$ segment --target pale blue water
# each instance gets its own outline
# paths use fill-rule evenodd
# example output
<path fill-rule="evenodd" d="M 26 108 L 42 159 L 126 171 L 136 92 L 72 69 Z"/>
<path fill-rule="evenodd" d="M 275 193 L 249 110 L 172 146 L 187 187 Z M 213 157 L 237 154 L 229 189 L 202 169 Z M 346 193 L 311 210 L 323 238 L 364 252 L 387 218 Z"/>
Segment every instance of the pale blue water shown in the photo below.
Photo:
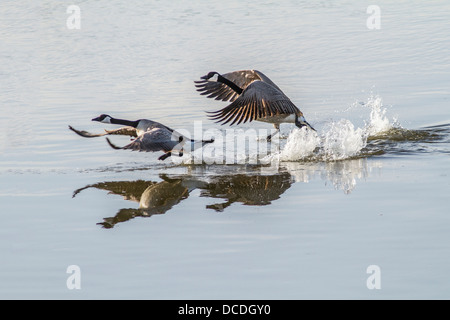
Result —
<path fill-rule="evenodd" d="M 275 2 L 205 1 L 188 2 L 48 1 L 2 1 L 0 7 L 0 297 L 4 299 L 422 299 L 449 299 L 450 294 L 450 205 L 450 101 L 450 5 L 440 1 L 368 2 L 279 1 Z M 225 129 L 208 120 L 204 111 L 213 111 L 227 104 L 198 95 L 192 82 L 212 70 L 223 72 L 255 68 L 265 73 L 299 106 L 319 134 L 318 140 L 283 125 L 282 153 L 272 155 L 281 161 L 271 167 L 245 164 L 231 165 L 158 162 L 158 155 L 111 150 L 103 138 L 83 139 L 67 129 L 68 125 L 95 133 L 109 127 L 89 120 L 103 112 L 125 119 L 150 118 L 172 127 L 193 130 L 195 121 L 202 121 L 203 129 Z M 81 30 L 68 30 L 66 8 L 72 4 L 80 6 Z M 366 25 L 368 5 L 381 7 L 380 30 L 369 30 Z M 370 264 L 380 266 L 381 289 L 368 289 L 366 284 Z M 78 265 L 81 271 L 81 289 L 67 289 L 69 265 Z M 252 123 L 241 128 L 270 128 L 270 124 Z M 112 136 L 113 141 L 121 146 L 129 139 Z"/>

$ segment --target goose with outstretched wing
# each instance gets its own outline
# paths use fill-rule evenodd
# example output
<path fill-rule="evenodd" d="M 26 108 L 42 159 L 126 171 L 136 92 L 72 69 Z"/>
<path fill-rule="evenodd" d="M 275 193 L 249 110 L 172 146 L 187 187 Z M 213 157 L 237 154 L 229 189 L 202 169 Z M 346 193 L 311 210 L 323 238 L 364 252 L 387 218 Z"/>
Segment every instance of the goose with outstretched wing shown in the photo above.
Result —
<path fill-rule="evenodd" d="M 294 123 L 297 127 L 301 128 L 305 126 L 312 130 L 316 131 L 305 119 L 303 114 L 282 91 L 279 87 L 260 71 L 254 70 L 241 70 L 223 74 L 213 71 L 202 77 L 200 81 L 195 81 L 196 86 L 201 95 L 205 95 L 209 98 L 232 102 L 226 107 L 214 112 L 209 112 L 209 117 L 219 123 L 232 125 L 254 121 L 260 121 L 274 124 L 275 129 L 279 132 L 281 123 Z M 267 140 L 270 140 L 273 135 L 269 135 Z"/>
<path fill-rule="evenodd" d="M 161 151 L 165 153 L 157 159 L 164 160 L 176 153 L 182 157 L 186 144 L 190 143 L 190 151 L 209 143 L 213 143 L 214 139 L 208 140 L 203 140 L 199 141 L 187 138 L 176 131 L 158 122 L 147 119 L 141 119 L 133 121 L 122 119 L 118 119 L 105 114 L 101 115 L 91 120 L 103 123 L 123 125 L 125 126 L 114 130 L 107 130 L 103 133 L 95 134 L 82 130 L 78 130 L 69 125 L 69 129 L 81 136 L 87 138 L 98 137 L 108 135 L 126 135 L 136 137 L 132 142 L 122 147 L 116 146 L 107 137 L 106 139 L 109 145 L 115 149 L 126 149 L 134 151 L 154 152 Z"/>

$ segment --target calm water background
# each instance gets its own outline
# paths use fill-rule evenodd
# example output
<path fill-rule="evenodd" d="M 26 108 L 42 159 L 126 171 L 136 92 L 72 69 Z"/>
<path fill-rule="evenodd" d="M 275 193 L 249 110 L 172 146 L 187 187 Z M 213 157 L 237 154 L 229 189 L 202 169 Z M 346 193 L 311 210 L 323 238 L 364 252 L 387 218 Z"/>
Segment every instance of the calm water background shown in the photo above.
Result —
<path fill-rule="evenodd" d="M 450 299 L 450 216 L 449 212 L 450 170 L 449 126 L 450 122 L 450 5 L 442 1 L 342 1 L 336 4 L 323 1 L 194 1 L 38 1 L 1 1 L 0 14 L 0 297 L 4 299 L 311 299 Z M 373 94 L 382 100 L 385 116 L 403 128 L 439 134 L 438 139 L 419 139 L 381 144 L 385 154 L 334 161 L 298 161 L 282 163 L 271 169 L 244 165 L 179 165 L 157 162 L 157 155 L 111 150 L 103 138 L 84 140 L 67 129 L 68 125 L 98 133 L 104 127 L 89 120 L 103 112 L 125 119 L 150 118 L 174 128 L 194 129 L 194 121 L 203 120 L 203 129 L 217 128 L 204 114 L 225 105 L 197 94 L 192 82 L 212 70 L 223 72 L 252 68 L 263 71 L 302 109 L 308 121 L 322 133 L 329 124 L 345 118 L 357 127 L 364 126 L 371 112 L 366 103 Z M 147 188 L 157 186 L 163 205 L 145 211 L 137 210 Z M 81 30 L 68 30 L 66 8 L 73 3 L 81 8 Z M 368 30 L 366 8 L 373 3 L 381 8 L 381 30 Z M 68 265 L 78 265 L 81 270 L 81 290 L 69 290 L 66 285 Z M 372 264 L 381 268 L 381 290 L 368 290 L 366 268 Z M 255 123 L 242 128 L 271 128 L 267 124 Z M 292 127 L 285 124 L 282 130 L 288 134 Z"/>

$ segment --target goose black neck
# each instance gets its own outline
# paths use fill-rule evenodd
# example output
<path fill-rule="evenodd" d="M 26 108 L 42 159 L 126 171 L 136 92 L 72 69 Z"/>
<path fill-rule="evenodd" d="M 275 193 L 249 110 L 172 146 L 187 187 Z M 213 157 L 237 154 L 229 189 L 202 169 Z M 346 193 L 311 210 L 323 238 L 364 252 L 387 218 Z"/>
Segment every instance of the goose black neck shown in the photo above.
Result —
<path fill-rule="evenodd" d="M 138 126 L 139 120 L 133 121 L 121 119 L 111 118 L 110 121 L 113 124 L 117 124 L 129 126 L 136 128 Z"/>
<path fill-rule="evenodd" d="M 219 74 L 217 80 L 219 82 L 223 83 L 227 85 L 232 89 L 239 94 L 240 94 L 244 91 L 241 88 L 231 81 L 227 79 Z"/>

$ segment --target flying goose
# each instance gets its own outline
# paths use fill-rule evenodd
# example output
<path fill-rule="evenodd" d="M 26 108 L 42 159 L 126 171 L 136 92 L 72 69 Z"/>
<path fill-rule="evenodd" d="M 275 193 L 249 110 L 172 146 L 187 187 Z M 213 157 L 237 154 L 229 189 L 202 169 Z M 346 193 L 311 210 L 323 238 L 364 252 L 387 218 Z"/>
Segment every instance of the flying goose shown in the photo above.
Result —
<path fill-rule="evenodd" d="M 200 81 L 195 81 L 197 89 L 203 95 L 207 95 L 207 98 L 215 98 L 215 100 L 229 101 L 232 103 L 220 110 L 210 113 L 209 117 L 219 123 L 225 124 L 229 123 L 230 125 L 250 122 L 254 120 L 263 122 L 272 123 L 279 133 L 280 123 L 293 123 L 300 128 L 304 126 L 315 131 L 315 130 L 305 119 L 303 114 L 290 100 L 277 85 L 261 72 L 256 70 L 241 70 L 223 74 L 213 71 L 202 77 Z M 270 140 L 273 135 L 269 135 L 266 139 Z"/>
<path fill-rule="evenodd" d="M 69 126 L 69 129 L 81 136 L 89 138 L 110 135 L 128 135 L 136 138 L 130 143 L 122 147 L 115 146 L 107 137 L 106 139 L 109 145 L 115 149 L 129 149 L 133 151 L 138 151 L 151 152 L 162 151 L 165 153 L 157 159 L 164 160 L 171 156 L 173 152 L 177 151 L 179 156 L 183 156 L 183 146 L 190 141 L 192 151 L 198 147 L 200 142 L 203 147 L 203 145 L 214 142 L 214 139 L 198 141 L 187 138 L 174 130 L 158 122 L 146 119 L 141 119 L 134 121 L 114 118 L 105 114 L 101 115 L 91 120 L 103 123 L 124 125 L 126 126 L 113 130 L 107 130 L 103 133 L 97 134 L 93 134 L 85 131 L 81 131 Z"/>

